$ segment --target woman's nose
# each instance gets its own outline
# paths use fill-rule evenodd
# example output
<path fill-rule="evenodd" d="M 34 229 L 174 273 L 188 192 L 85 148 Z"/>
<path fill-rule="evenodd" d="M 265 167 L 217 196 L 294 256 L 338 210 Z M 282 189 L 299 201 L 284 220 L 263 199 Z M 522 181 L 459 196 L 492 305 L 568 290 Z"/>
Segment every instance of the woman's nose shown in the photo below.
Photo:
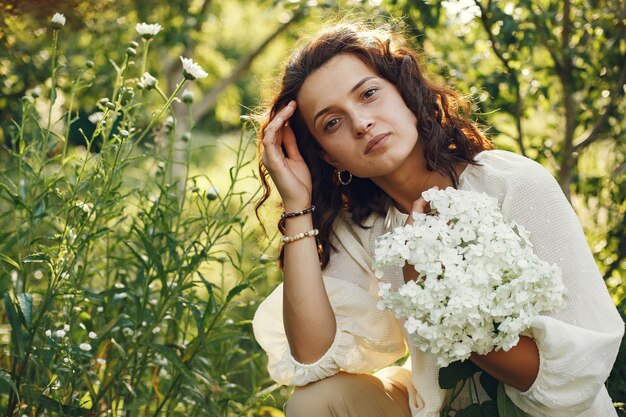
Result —
<path fill-rule="evenodd" d="M 374 122 L 371 117 L 363 116 L 355 119 L 354 127 L 355 135 L 358 139 L 362 137 L 370 131 L 374 125 Z"/>

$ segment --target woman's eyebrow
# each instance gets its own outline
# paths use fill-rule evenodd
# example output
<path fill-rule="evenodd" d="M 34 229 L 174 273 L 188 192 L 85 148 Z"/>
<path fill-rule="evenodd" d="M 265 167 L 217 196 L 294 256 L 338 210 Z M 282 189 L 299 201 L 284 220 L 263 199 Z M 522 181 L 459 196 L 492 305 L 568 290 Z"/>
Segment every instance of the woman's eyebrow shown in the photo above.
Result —
<path fill-rule="evenodd" d="M 377 78 L 376 76 L 367 76 L 362 79 L 356 83 L 350 91 L 351 94 L 355 91 L 370 79 Z M 313 121 L 313 125 L 315 125 L 317 119 L 325 113 L 329 111 L 331 107 L 326 107 L 318 112 L 314 117 Z"/>
<path fill-rule="evenodd" d="M 365 77 L 355 84 L 355 85 L 350 91 L 351 93 L 358 89 L 361 86 L 367 81 L 374 78 L 378 78 L 375 76 L 369 76 Z"/>

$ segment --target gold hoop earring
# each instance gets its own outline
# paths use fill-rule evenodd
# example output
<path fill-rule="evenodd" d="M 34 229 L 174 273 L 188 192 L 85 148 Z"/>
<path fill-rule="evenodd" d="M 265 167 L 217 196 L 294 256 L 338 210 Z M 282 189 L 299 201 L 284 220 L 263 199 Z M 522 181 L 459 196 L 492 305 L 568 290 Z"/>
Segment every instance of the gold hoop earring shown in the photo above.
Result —
<path fill-rule="evenodd" d="M 336 174 L 338 182 L 342 185 L 346 186 L 350 184 L 352 180 L 352 175 L 349 171 L 345 170 L 344 171 L 336 170 Z M 348 179 L 344 181 L 342 174 L 343 172 L 347 172 L 349 176 Z"/>

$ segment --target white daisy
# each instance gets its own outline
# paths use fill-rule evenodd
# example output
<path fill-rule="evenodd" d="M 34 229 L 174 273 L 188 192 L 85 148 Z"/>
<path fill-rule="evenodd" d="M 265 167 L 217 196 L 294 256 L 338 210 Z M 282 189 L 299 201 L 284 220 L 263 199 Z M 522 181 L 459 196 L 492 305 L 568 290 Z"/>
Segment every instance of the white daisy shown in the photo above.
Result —
<path fill-rule="evenodd" d="M 51 20 L 51 24 L 52 28 L 57 30 L 62 28 L 65 24 L 66 23 L 66 19 L 64 15 L 59 13 L 55 13 L 52 18 Z"/>
<path fill-rule="evenodd" d="M 100 120 L 101 121 L 104 115 L 104 113 L 102 112 L 95 112 L 88 116 L 88 120 L 93 124 L 97 124 Z"/>
<path fill-rule="evenodd" d="M 208 73 L 203 70 L 199 65 L 195 63 L 192 59 L 188 58 L 180 57 L 183 67 L 183 74 L 186 79 L 192 80 L 204 78 L 208 76 Z"/>
<path fill-rule="evenodd" d="M 158 84 L 158 80 L 154 77 L 148 72 L 146 72 L 141 76 L 140 81 L 141 85 L 148 90 L 154 88 Z"/>
<path fill-rule="evenodd" d="M 136 26 L 136 30 L 140 36 L 147 40 L 151 39 L 158 34 L 162 27 L 160 24 L 156 23 L 157 24 L 138 23 Z"/>

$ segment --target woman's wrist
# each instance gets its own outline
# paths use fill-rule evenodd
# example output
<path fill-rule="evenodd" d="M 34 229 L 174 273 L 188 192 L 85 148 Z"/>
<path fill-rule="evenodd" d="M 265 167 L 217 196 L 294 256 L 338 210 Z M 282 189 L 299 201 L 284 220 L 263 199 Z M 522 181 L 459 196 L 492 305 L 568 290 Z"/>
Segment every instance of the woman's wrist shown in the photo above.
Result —
<path fill-rule="evenodd" d="M 284 209 L 284 213 L 293 213 L 308 209 L 312 207 L 312 204 L 309 199 L 304 201 L 286 202 L 283 203 Z"/>
<path fill-rule="evenodd" d="M 286 211 L 282 214 L 281 215 L 281 220 L 284 221 L 290 218 L 296 217 L 312 213 L 316 210 L 316 207 L 313 205 L 310 206 L 301 210 L 293 211 Z"/>
<path fill-rule="evenodd" d="M 310 212 L 296 217 L 287 218 L 289 219 L 284 220 L 284 235 L 292 235 L 298 233 L 307 231 L 313 229 L 313 225 L 312 216 Z"/>

